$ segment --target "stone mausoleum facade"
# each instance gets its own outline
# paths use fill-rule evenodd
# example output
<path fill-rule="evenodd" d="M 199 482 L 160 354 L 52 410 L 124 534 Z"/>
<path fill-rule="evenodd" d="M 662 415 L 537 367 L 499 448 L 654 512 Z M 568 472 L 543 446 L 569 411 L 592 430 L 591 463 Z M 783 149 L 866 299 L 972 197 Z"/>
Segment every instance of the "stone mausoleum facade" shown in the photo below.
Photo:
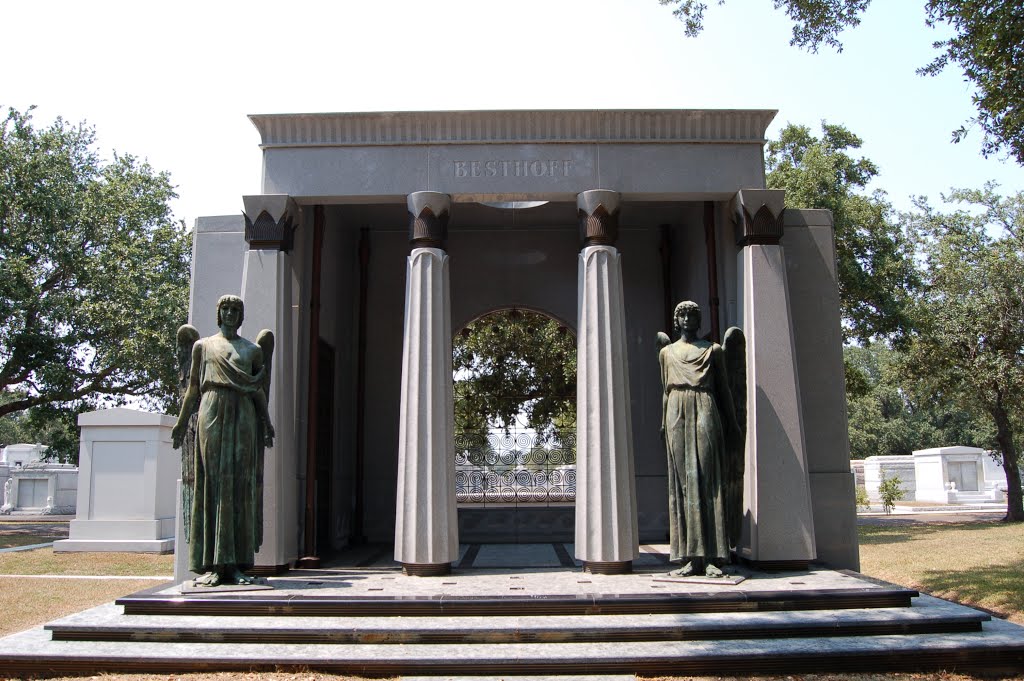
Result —
<path fill-rule="evenodd" d="M 277 335 L 270 404 L 278 435 L 265 466 L 265 540 L 256 562 L 269 570 L 358 542 L 395 542 L 395 556 L 411 572 L 429 574 L 454 561 L 466 509 L 456 508 L 452 432 L 451 343 L 453 335 L 485 313 L 506 308 L 534 309 L 557 319 L 578 338 L 577 492 L 574 507 L 491 509 L 490 541 L 511 541 L 526 535 L 574 543 L 575 556 L 597 571 L 627 571 L 640 543 L 664 543 L 668 532 L 666 457 L 660 435 L 661 389 L 655 333 L 670 330 L 671 309 L 679 300 L 694 299 L 704 310 L 701 334 L 718 340 L 729 326 L 742 327 L 747 338 L 748 428 L 742 558 L 764 566 L 800 566 L 817 559 L 836 567 L 858 568 L 853 479 L 849 465 L 833 228 L 828 211 L 786 209 L 783 191 L 765 189 L 762 145 L 775 111 L 630 110 L 294 114 L 250 116 L 263 138 L 262 194 L 242 197 L 243 214 L 201 218 L 196 223 L 189 321 L 205 336 L 215 332 L 215 300 L 224 293 L 241 294 L 246 304 L 243 335 L 270 327 Z M 558 527 L 570 527 L 570 536 L 554 536 Z M 560 525 L 557 514 L 575 516 Z"/>

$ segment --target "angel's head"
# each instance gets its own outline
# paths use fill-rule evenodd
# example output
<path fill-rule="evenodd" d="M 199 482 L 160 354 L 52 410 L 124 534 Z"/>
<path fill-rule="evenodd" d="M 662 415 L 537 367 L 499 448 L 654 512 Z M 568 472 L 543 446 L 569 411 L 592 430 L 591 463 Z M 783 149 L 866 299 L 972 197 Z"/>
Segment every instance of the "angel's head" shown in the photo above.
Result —
<path fill-rule="evenodd" d="M 217 325 L 220 326 L 224 323 L 225 313 L 228 310 L 237 311 L 237 319 L 231 318 L 228 321 L 236 327 L 240 327 L 244 318 L 244 304 L 242 299 L 238 296 L 228 294 L 220 297 L 217 304 Z M 229 317 L 235 317 L 230 312 Z"/>
<path fill-rule="evenodd" d="M 699 306 L 694 301 L 683 301 L 676 306 L 673 317 L 674 321 L 675 331 L 678 333 L 684 329 L 688 329 L 695 333 L 700 326 L 701 322 L 701 311 Z"/>

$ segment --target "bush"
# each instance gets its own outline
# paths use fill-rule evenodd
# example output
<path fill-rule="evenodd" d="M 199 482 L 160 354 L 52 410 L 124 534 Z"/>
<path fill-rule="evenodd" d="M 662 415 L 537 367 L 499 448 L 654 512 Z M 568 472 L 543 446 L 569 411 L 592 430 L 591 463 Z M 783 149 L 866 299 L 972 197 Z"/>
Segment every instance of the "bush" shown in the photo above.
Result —
<path fill-rule="evenodd" d="M 896 476 L 887 479 L 883 479 L 879 486 L 879 495 L 882 501 L 883 509 L 886 514 L 890 514 L 894 508 L 896 501 L 902 499 L 904 493 L 901 487 L 901 480 Z"/>
<path fill-rule="evenodd" d="M 855 489 L 855 497 L 856 507 L 865 510 L 870 510 L 870 501 L 866 488 L 857 486 Z"/>

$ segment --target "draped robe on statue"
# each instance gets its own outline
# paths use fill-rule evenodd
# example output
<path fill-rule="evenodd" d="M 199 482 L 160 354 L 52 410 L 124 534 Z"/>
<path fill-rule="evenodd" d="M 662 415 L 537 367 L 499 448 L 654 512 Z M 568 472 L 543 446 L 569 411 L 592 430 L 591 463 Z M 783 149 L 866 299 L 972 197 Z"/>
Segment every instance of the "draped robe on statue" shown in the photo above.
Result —
<path fill-rule="evenodd" d="M 251 357 L 263 357 L 259 346 L 239 337 L 231 341 L 221 336 L 210 336 L 197 342 L 193 350 L 192 371 L 199 371 L 200 398 L 194 462 L 194 489 L 190 522 L 189 569 L 199 574 L 222 570 L 225 565 L 234 565 L 243 570 L 251 567 L 262 540 L 262 428 L 254 401 L 256 391 L 263 389 L 264 369 L 253 372 Z M 240 353 L 237 344 L 245 345 Z"/>
<path fill-rule="evenodd" d="M 685 562 L 697 557 L 716 563 L 728 562 L 730 553 L 727 524 L 726 487 L 728 467 L 726 439 L 736 427 L 722 347 L 706 341 L 677 342 L 664 346 L 659 355 L 665 393 L 663 423 L 668 459 L 670 560 Z"/>

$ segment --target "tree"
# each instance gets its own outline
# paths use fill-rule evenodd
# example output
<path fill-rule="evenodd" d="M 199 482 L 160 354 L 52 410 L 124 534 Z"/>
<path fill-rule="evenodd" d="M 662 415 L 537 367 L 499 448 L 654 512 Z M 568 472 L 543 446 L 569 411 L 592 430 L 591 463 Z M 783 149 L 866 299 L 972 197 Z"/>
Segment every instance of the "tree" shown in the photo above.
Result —
<path fill-rule="evenodd" d="M 844 348 L 844 358 L 847 369 L 847 398 L 851 459 L 861 459 L 875 455 L 909 455 L 916 450 L 930 447 L 955 445 L 991 447 L 995 444 L 994 431 L 986 420 L 960 404 L 936 401 L 931 394 L 918 389 L 914 381 L 908 381 L 900 372 L 904 355 L 880 342 Z"/>
<path fill-rule="evenodd" d="M 173 342 L 176 328 L 186 317 L 191 239 L 184 226 L 172 219 L 168 202 L 176 196 L 168 176 L 131 156 L 116 154 L 106 163 L 95 150 L 95 132 L 84 124 L 70 125 L 59 118 L 47 127 L 36 128 L 31 113 L 9 109 L 0 131 L 0 396 L 0 417 L 27 411 L 37 419 L 73 417 L 74 413 L 90 405 L 118 403 L 133 395 L 149 406 L 164 406 L 176 398 Z"/>
<path fill-rule="evenodd" d="M 870 181 L 878 175 L 878 169 L 869 159 L 852 157 L 849 152 L 861 148 L 862 140 L 843 126 L 822 123 L 822 136 L 815 137 L 807 126 L 789 124 L 781 132 L 778 140 L 769 141 L 766 161 L 768 187 L 786 190 L 786 205 L 796 208 L 825 208 L 831 210 L 834 221 L 841 311 L 847 337 L 867 341 L 877 336 L 898 337 L 906 332 L 910 320 L 907 316 L 907 292 L 917 286 L 917 276 L 911 256 L 912 247 L 892 218 L 893 210 L 882 191 L 866 196 L 863 192 Z"/>
<path fill-rule="evenodd" d="M 491 427 L 511 428 L 522 415 L 526 421 L 525 425 L 546 436 L 575 424 L 576 382 L 576 356 L 575 337 L 552 318 L 530 311 L 509 309 L 492 313 L 476 320 L 455 337 L 453 344 L 453 362 L 455 382 L 455 418 L 457 431 L 485 430 Z"/>
<path fill-rule="evenodd" d="M 954 30 L 954 37 L 934 43 L 934 47 L 944 51 L 928 65 L 917 71 L 923 75 L 937 75 L 953 62 L 961 67 L 967 80 L 973 83 L 976 89 L 971 98 L 979 114 L 968 123 L 979 125 L 984 135 L 981 152 L 986 156 L 997 153 L 1005 147 L 1018 163 L 1024 165 L 1024 10 L 1018 0 L 930 0 L 926 6 L 928 25 L 946 24 Z M 968 126 L 962 126 L 952 134 L 954 141 L 960 142 L 967 134 Z"/>
<path fill-rule="evenodd" d="M 953 30 L 954 37 L 932 43 L 940 53 L 932 62 L 917 71 L 923 75 L 936 75 L 952 64 L 957 64 L 976 89 L 971 98 L 979 114 L 952 134 L 954 141 L 961 141 L 967 133 L 969 125 L 977 125 L 983 132 L 982 152 L 986 155 L 997 153 L 1005 147 L 1018 163 L 1024 164 L 1024 13 L 1018 0 L 927 0 L 924 4 L 926 24 L 932 27 L 944 24 Z M 793 34 L 790 44 L 815 53 L 822 43 L 841 52 L 840 32 L 848 28 L 856 27 L 870 0 L 772 0 L 776 9 L 784 9 L 793 22 Z M 696 36 L 701 32 L 707 3 L 700 0 L 659 0 L 661 4 L 675 6 L 673 14 L 685 23 L 687 36 Z"/>
<path fill-rule="evenodd" d="M 854 27 L 860 24 L 859 15 L 869 6 L 870 0 L 772 0 L 776 9 L 784 9 L 794 24 L 790 44 L 816 53 L 822 43 L 842 52 L 842 45 L 838 38 L 839 34 L 848 27 Z M 701 0 L 659 0 L 661 5 L 676 5 L 673 14 L 685 23 L 687 37 L 696 37 L 703 29 L 704 13 L 709 5 Z M 724 4 L 725 0 L 717 0 L 719 5 Z"/>
<path fill-rule="evenodd" d="M 1024 394 L 1024 191 L 1004 199 L 990 183 L 981 190 L 956 190 L 944 199 L 969 206 L 945 214 L 932 208 L 924 198 L 916 202 L 917 211 L 906 216 L 907 226 L 918 235 L 926 282 L 915 304 L 916 331 L 912 336 L 903 370 L 906 376 L 918 381 L 937 400 L 974 407 L 991 419 L 1008 483 L 1007 520 L 1024 521 L 1018 442 L 1022 414 L 1020 395 Z"/>

